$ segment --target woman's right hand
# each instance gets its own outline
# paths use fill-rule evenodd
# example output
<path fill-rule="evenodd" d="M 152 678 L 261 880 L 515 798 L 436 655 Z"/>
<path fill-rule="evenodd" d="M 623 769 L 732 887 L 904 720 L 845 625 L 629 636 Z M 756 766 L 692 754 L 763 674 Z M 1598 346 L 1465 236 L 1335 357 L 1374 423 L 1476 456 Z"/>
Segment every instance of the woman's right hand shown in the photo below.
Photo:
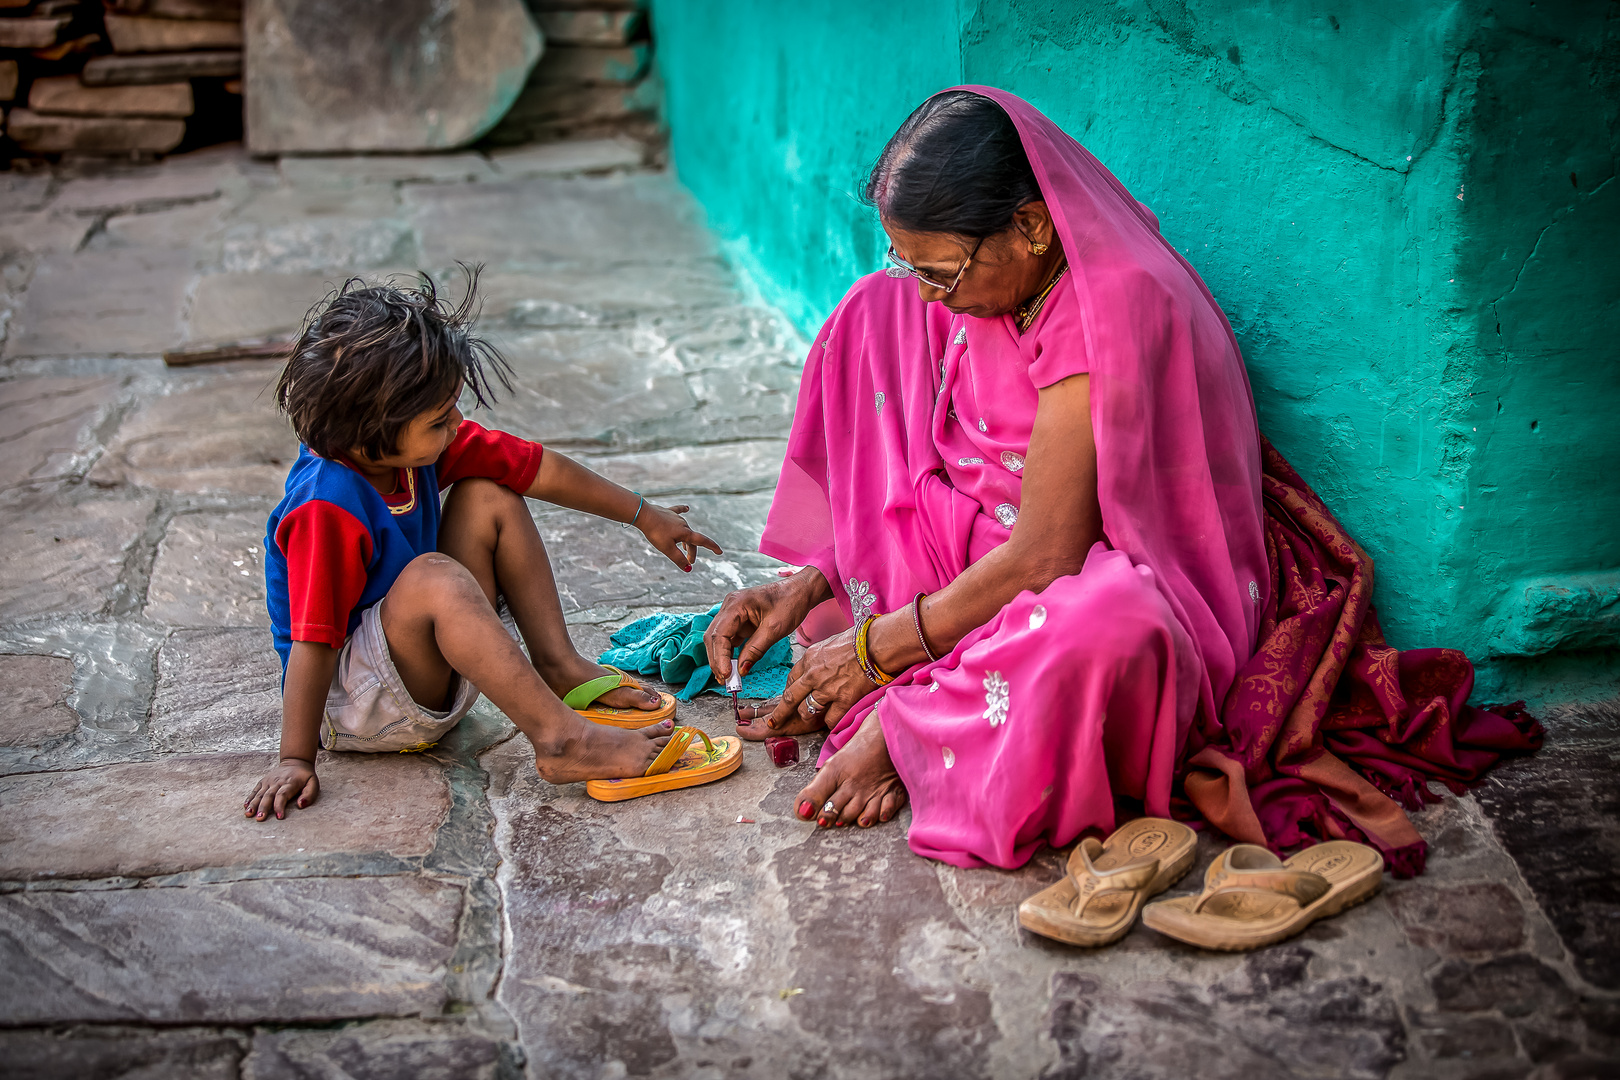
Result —
<path fill-rule="evenodd" d="M 796 630 L 816 605 L 832 596 L 830 588 L 818 568 L 808 567 L 788 578 L 728 594 L 705 632 L 705 647 L 714 678 L 723 685 L 730 676 L 734 648 L 742 646 L 737 661 L 740 673 L 746 675 L 770 647 Z"/>

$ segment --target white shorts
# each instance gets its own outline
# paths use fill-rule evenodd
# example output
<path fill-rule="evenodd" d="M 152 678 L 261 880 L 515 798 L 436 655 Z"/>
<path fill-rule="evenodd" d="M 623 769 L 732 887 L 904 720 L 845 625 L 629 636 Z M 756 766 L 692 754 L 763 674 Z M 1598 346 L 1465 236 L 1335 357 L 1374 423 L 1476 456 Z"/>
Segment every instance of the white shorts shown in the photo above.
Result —
<path fill-rule="evenodd" d="M 429 710 L 411 699 L 391 658 L 380 620 L 380 602 L 363 611 L 361 622 L 343 645 L 326 703 L 321 732 L 321 745 L 329 750 L 371 752 L 409 752 L 429 749 L 466 715 L 480 697 L 476 686 L 458 674 L 453 674 L 453 699 L 448 711 Z"/>

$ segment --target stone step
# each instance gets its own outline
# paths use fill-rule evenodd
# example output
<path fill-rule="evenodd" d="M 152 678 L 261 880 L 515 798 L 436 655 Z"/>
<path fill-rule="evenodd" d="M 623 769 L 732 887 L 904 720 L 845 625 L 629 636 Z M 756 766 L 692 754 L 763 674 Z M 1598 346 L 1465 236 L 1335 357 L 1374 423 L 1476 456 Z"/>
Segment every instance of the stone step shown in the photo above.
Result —
<path fill-rule="evenodd" d="M 108 87 L 86 87 L 74 74 L 35 79 L 30 90 L 28 105 L 32 111 L 47 115 L 80 116 L 180 118 L 190 116 L 194 111 L 193 93 L 190 82 Z"/>
<path fill-rule="evenodd" d="M 25 17 L 0 18 L 0 48 L 27 49 L 31 50 L 48 48 L 56 43 L 61 32 L 71 20 L 65 17 Z"/>
<path fill-rule="evenodd" d="M 144 85 L 170 82 L 181 79 L 209 77 L 236 78 L 243 72 L 243 54 L 239 49 L 166 53 L 152 53 L 95 57 L 87 62 L 81 74 L 81 81 L 88 86 Z"/>
<path fill-rule="evenodd" d="M 146 53 L 212 49 L 241 48 L 243 41 L 242 26 L 239 21 L 161 18 L 121 15 L 109 12 L 105 17 L 107 33 L 116 53 Z"/>
<path fill-rule="evenodd" d="M 639 25 L 642 16 L 639 11 L 605 11 L 595 10 L 543 11 L 535 13 L 548 43 L 559 45 L 617 46 L 626 44 Z"/>
<path fill-rule="evenodd" d="M 23 149 L 31 153 L 141 154 L 163 154 L 175 148 L 185 136 L 185 124 L 182 120 L 138 118 L 45 116 L 28 109 L 14 109 L 7 118 L 6 133 Z"/>
<path fill-rule="evenodd" d="M 18 61 L 10 59 L 0 61 L 0 102 L 10 101 L 14 98 L 18 86 L 19 70 Z"/>

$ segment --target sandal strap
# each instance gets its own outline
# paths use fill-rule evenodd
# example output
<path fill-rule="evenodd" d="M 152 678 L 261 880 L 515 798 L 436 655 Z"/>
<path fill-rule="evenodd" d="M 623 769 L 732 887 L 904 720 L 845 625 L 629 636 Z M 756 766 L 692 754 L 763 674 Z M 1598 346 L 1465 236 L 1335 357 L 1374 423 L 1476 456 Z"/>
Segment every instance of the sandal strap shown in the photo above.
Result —
<path fill-rule="evenodd" d="M 637 686 L 637 682 L 619 668 L 604 664 L 612 674 L 597 677 L 579 685 L 565 695 L 562 701 L 566 707 L 576 710 L 585 708 L 607 693 L 622 686 Z"/>
<path fill-rule="evenodd" d="M 1194 913 L 1199 912 L 1215 896 L 1239 893 L 1289 897 L 1305 908 L 1331 890 L 1331 883 L 1321 875 L 1312 872 L 1290 869 L 1273 855 L 1254 845 L 1236 845 L 1219 856 L 1207 871 L 1204 889 L 1194 905 Z M 1262 866 L 1247 868 L 1232 865 L 1231 855 L 1243 848 L 1253 848 L 1248 861 L 1262 861 Z"/>
<path fill-rule="evenodd" d="M 712 755 L 715 751 L 714 743 L 706 733 L 696 727 L 680 726 L 673 731 L 669 741 L 643 775 L 651 777 L 669 772 L 685 753 L 695 739 L 701 738 L 706 752 Z"/>
<path fill-rule="evenodd" d="M 1144 856 L 1107 871 L 1097 870 L 1092 859 L 1104 851 L 1102 843 L 1092 836 L 1084 839 L 1076 850 L 1082 862 L 1082 873 L 1074 874 L 1077 897 L 1071 909 L 1075 916 L 1081 917 L 1091 902 L 1101 896 L 1141 891 L 1156 876 L 1160 865 L 1157 858 Z"/>

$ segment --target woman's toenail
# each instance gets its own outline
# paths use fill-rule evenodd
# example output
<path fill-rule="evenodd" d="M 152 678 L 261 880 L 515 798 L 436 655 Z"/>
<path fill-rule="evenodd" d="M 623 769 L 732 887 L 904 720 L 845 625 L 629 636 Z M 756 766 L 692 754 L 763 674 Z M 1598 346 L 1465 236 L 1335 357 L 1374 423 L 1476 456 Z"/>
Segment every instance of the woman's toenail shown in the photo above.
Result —
<path fill-rule="evenodd" d="M 798 808 L 798 815 L 802 818 L 809 818 L 813 807 L 811 802 L 805 801 L 800 804 Z"/>

